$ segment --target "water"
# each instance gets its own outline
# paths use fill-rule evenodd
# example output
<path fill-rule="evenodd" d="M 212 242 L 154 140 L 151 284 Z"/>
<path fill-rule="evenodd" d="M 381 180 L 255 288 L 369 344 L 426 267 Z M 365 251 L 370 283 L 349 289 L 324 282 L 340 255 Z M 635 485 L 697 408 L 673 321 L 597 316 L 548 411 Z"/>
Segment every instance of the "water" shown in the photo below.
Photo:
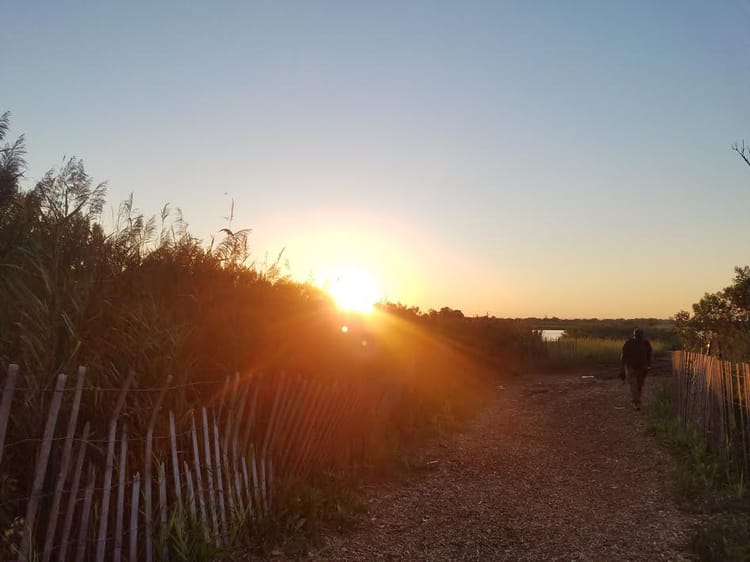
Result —
<path fill-rule="evenodd" d="M 542 339 L 545 341 L 557 341 L 562 337 L 566 330 L 542 330 Z"/>

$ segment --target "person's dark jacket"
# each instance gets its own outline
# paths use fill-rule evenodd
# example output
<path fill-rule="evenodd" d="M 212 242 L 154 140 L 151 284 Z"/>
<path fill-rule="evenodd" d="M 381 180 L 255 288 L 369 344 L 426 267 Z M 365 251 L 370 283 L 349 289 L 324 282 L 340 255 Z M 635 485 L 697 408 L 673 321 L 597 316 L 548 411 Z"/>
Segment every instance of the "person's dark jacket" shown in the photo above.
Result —
<path fill-rule="evenodd" d="M 633 369 L 645 369 L 649 367 L 651 362 L 652 348 L 649 341 L 645 339 L 632 337 L 625 342 L 622 349 L 621 364 Z"/>

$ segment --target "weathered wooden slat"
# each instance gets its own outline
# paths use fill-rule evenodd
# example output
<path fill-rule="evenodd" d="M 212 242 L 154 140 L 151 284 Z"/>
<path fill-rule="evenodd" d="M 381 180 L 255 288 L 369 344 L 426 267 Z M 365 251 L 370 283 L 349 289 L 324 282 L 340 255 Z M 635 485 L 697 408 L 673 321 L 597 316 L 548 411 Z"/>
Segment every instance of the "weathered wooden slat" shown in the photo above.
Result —
<path fill-rule="evenodd" d="M 243 455 L 241 458 L 241 463 L 243 478 L 245 492 L 247 496 L 248 511 L 252 519 L 256 518 L 256 512 L 253 505 L 258 505 L 253 497 L 253 492 L 249 482 L 247 465 L 246 456 Z"/>
<path fill-rule="evenodd" d="M 278 423 L 280 409 L 280 403 L 288 401 L 289 397 L 286 388 L 287 376 L 285 372 L 282 372 L 279 384 L 276 390 L 268 424 L 266 430 L 263 442 L 260 456 L 261 474 L 261 493 L 262 509 L 263 513 L 267 513 L 269 508 L 268 503 L 266 473 L 266 460 L 274 438 L 274 432 Z"/>
<path fill-rule="evenodd" d="M 233 462 L 231 466 L 232 474 L 228 486 L 231 490 L 233 483 L 234 489 L 232 494 L 235 498 L 234 503 L 234 508 L 236 513 L 243 517 L 245 516 L 245 503 L 242 492 L 240 470 L 238 462 Z"/>
<path fill-rule="evenodd" d="M 146 562 L 153 562 L 153 524 L 152 519 L 153 515 L 152 496 L 152 467 L 153 445 L 153 434 L 158 414 L 169 386 L 173 377 L 168 375 L 160 392 L 153 410 L 147 430 L 145 446 L 144 471 L 144 506 L 145 528 L 145 546 Z"/>
<path fill-rule="evenodd" d="M 34 539 L 35 522 L 39 503 L 41 499 L 43 486 L 47 468 L 64 389 L 67 376 L 63 374 L 58 374 L 55 389 L 50 404 L 49 410 L 40 448 L 37 458 L 33 482 L 24 520 L 24 529 L 19 556 L 19 560 L 24 561 L 28 559 Z"/>
<path fill-rule="evenodd" d="M 281 400 L 285 400 L 287 396 L 285 391 L 287 376 L 285 372 L 282 372 L 280 378 L 279 384 L 276 390 L 268 422 L 261 449 L 261 456 L 265 457 L 267 454 L 274 436 L 274 432 L 277 422 L 280 404 Z"/>
<path fill-rule="evenodd" d="M 160 532 L 161 546 L 162 554 L 161 559 L 168 560 L 168 518 L 167 514 L 168 508 L 167 504 L 166 473 L 165 463 L 160 460 L 158 467 L 159 495 Z"/>
<path fill-rule="evenodd" d="M 195 417 L 191 411 L 191 434 L 193 449 L 194 462 L 196 486 L 196 494 L 198 497 L 198 505 L 200 513 L 200 520 L 207 538 L 209 534 L 208 527 L 207 512 L 204 497 L 202 481 L 201 465 L 195 419 Z"/>
<path fill-rule="evenodd" d="M 279 413 L 279 422 L 276 429 L 273 444 L 270 454 L 278 458 L 284 458 L 286 445 L 290 438 L 299 414 L 300 404 L 304 396 L 304 393 L 307 383 L 306 379 L 302 379 L 298 376 L 293 379 L 288 386 L 287 393 L 289 396 L 287 400 L 287 406 Z"/>
<path fill-rule="evenodd" d="M 216 543 L 218 547 L 222 544 L 218 518 L 214 485 L 214 475 L 210 443 L 207 409 L 203 406 L 202 410 L 203 432 L 203 441 L 204 447 L 206 474 L 208 486 L 208 500 Z"/>
<path fill-rule="evenodd" d="M 88 531 L 92 501 L 94 491 L 96 476 L 93 466 L 90 471 L 90 478 L 85 490 L 84 502 L 81 516 L 75 560 L 77 562 L 83 562 L 88 544 Z"/>
<path fill-rule="evenodd" d="M 255 507 L 255 512 L 259 517 L 265 514 L 264 511 L 264 507 L 262 504 L 262 495 L 258 473 L 258 456 L 254 448 L 252 452 L 251 463 L 252 487 L 252 497 Z"/>
<path fill-rule="evenodd" d="M 114 543 L 113 562 L 120 562 L 122 558 L 122 544 L 124 525 L 124 511 L 127 459 L 128 444 L 127 435 L 127 424 L 124 423 L 122 429 L 118 476 L 118 486 L 116 502 L 116 515 L 115 520 Z"/>
<path fill-rule="evenodd" d="M 268 514 L 270 511 L 269 490 L 270 482 L 269 484 L 270 473 L 269 469 L 270 457 L 260 456 L 261 482 L 261 499 L 264 513 Z"/>
<path fill-rule="evenodd" d="M 0 464 L 2 461 L 5 440 L 12 402 L 18 377 L 19 367 L 17 364 L 10 364 L 8 368 L 2 395 L 0 398 Z"/>
<path fill-rule="evenodd" d="M 236 412 L 238 408 L 239 388 L 239 374 L 235 373 L 232 382 L 232 388 L 230 394 L 230 401 L 228 409 L 226 413 L 226 422 L 224 426 L 223 441 L 221 448 L 224 453 L 228 452 L 231 438 L 233 431 L 234 423 L 236 420 Z"/>
<path fill-rule="evenodd" d="M 343 385 L 337 382 L 332 388 L 321 388 L 321 398 L 307 438 L 305 441 L 303 452 L 300 458 L 295 464 L 291 471 L 291 475 L 298 475 L 307 468 L 309 462 L 314 456 L 316 451 L 316 447 L 326 447 L 326 430 L 330 423 L 335 409 L 340 396 L 343 391 Z"/>
<path fill-rule="evenodd" d="M 197 521 L 197 516 L 195 496 L 193 484 L 192 474 L 187 462 L 184 462 L 186 484 L 187 488 L 187 498 L 191 516 L 192 516 L 193 520 Z"/>
<path fill-rule="evenodd" d="M 129 562 L 138 562 L 138 516 L 140 496 L 140 474 L 136 473 L 133 478 L 131 501 L 130 527 L 129 542 Z"/>
<path fill-rule="evenodd" d="M 252 431 L 254 429 L 257 412 L 259 393 L 262 379 L 257 376 L 253 378 L 255 382 L 248 416 L 246 425 L 239 443 L 241 454 L 245 454 L 248 450 L 248 444 L 251 437 Z"/>
<path fill-rule="evenodd" d="M 116 442 L 116 433 L 117 421 L 124 406 L 127 393 L 135 377 L 135 372 L 131 370 L 126 378 L 119 395 L 109 423 L 107 450 L 105 465 L 105 469 L 101 504 L 100 511 L 99 527 L 97 536 L 96 553 L 96 562 L 104 562 L 107 543 L 106 541 L 108 524 L 111 491 L 112 475 L 114 464 L 114 453 Z"/>
<path fill-rule="evenodd" d="M 58 557 L 58 562 L 65 562 L 67 555 L 70 534 L 72 526 L 75 508 L 78 498 L 78 492 L 87 448 L 90 425 L 88 420 L 84 426 L 81 438 L 75 467 L 73 473 L 73 479 L 70 492 L 62 531 Z"/>
<path fill-rule="evenodd" d="M 229 456 L 229 447 L 231 443 L 231 437 L 234 431 L 236 417 L 236 413 L 238 408 L 239 388 L 239 375 L 237 372 L 233 378 L 230 404 L 226 416 L 226 420 L 225 429 L 223 435 L 223 442 L 221 449 L 223 455 L 221 464 L 226 483 L 226 495 L 227 507 L 230 517 L 237 511 L 232 485 L 232 477 L 231 462 Z"/>
<path fill-rule="evenodd" d="M 221 420 L 222 416 L 224 413 L 224 408 L 227 401 L 227 397 L 230 396 L 230 381 L 231 377 L 227 376 L 224 380 L 223 388 L 219 395 L 218 403 L 218 408 L 214 407 L 212 411 L 214 412 L 216 419 Z"/>
<path fill-rule="evenodd" d="M 310 420 L 310 412 L 314 396 L 314 387 L 309 378 L 302 381 L 302 385 L 299 391 L 299 397 L 295 406 L 290 415 L 290 426 L 285 437 L 277 445 L 279 452 L 277 456 L 279 473 L 285 474 L 289 472 L 290 466 L 295 458 L 301 453 L 300 436 L 303 431 Z"/>
<path fill-rule="evenodd" d="M 269 458 L 268 463 L 268 484 L 267 488 L 268 502 L 268 506 L 269 512 L 272 506 L 274 494 L 274 463 L 272 458 Z"/>
<path fill-rule="evenodd" d="M 285 437 L 288 428 L 291 422 L 292 412 L 300 394 L 300 376 L 288 376 L 287 383 L 282 395 L 281 402 L 277 416 L 277 420 L 273 428 L 269 445 L 267 450 L 268 454 L 274 454 L 274 450 L 271 447 L 279 444 Z"/>
<path fill-rule="evenodd" d="M 326 394 L 326 390 L 321 383 L 317 383 L 315 395 L 308 414 L 305 419 L 305 428 L 300 437 L 299 452 L 295 457 L 290 467 L 286 470 L 286 474 L 293 477 L 297 476 L 302 469 L 308 456 L 308 451 L 312 448 L 314 439 L 321 424 L 321 419 L 325 411 L 328 404 L 326 398 L 331 399 Z"/>
<path fill-rule="evenodd" d="M 221 464 L 221 460 L 220 441 L 218 427 L 215 417 L 212 421 L 213 425 L 215 471 L 217 482 L 217 487 L 220 519 L 221 523 L 221 531 L 225 539 L 229 534 L 229 530 L 227 524 L 226 505 L 224 496 L 223 475 L 223 470 Z"/>
<path fill-rule="evenodd" d="M 170 434 L 170 439 L 172 460 L 174 487 L 174 491 L 177 501 L 178 509 L 180 513 L 184 512 L 183 498 L 180 477 L 180 468 L 178 459 L 177 444 L 174 415 L 172 411 L 169 412 Z"/>
<path fill-rule="evenodd" d="M 241 427 L 244 420 L 244 414 L 246 406 L 247 396 L 251 385 L 247 381 L 243 386 L 239 402 L 239 408 L 236 417 L 233 434 L 231 439 L 232 457 L 232 467 L 234 476 L 235 492 L 240 511 L 244 511 L 244 500 L 243 502 L 239 475 L 240 469 L 239 465 L 238 446 L 239 436 Z"/>
<path fill-rule="evenodd" d="M 86 370 L 84 367 L 79 367 L 72 406 L 69 418 L 59 471 L 53 495 L 53 500 L 49 513 L 47 530 L 43 549 L 42 562 L 48 562 L 52 554 L 54 539 L 56 533 L 63 489 L 68 476 L 75 432 Z"/>
<path fill-rule="evenodd" d="M 268 514 L 269 510 L 267 491 L 267 459 L 261 452 L 261 456 L 258 459 L 260 480 L 259 497 L 262 514 Z M 255 456 L 253 460 L 255 463 Z"/>

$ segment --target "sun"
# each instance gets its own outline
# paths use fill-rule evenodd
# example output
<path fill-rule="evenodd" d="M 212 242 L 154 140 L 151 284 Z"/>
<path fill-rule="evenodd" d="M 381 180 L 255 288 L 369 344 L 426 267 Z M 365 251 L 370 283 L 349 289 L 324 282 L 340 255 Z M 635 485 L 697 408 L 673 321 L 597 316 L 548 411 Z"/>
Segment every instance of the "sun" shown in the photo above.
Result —
<path fill-rule="evenodd" d="M 373 312 L 374 306 L 383 297 L 379 287 L 373 276 L 363 269 L 349 267 L 337 269 L 324 277 L 319 285 L 330 294 L 339 308 L 345 311 L 368 314 Z"/>

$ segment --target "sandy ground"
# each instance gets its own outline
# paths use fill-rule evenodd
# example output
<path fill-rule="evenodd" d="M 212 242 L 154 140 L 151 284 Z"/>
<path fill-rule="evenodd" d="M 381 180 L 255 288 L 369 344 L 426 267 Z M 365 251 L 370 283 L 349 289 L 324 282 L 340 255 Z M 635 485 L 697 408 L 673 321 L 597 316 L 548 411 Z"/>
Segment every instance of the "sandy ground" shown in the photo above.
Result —
<path fill-rule="evenodd" d="M 583 378 L 581 374 L 525 376 L 496 384 L 486 408 L 461 432 L 434 441 L 420 454 L 421 468 L 392 483 L 372 485 L 365 490 L 369 509 L 352 531 L 325 537 L 324 546 L 311 554 L 312 559 L 329 560 L 686 560 L 685 545 L 693 521 L 676 507 L 670 488 L 670 460 L 645 433 L 645 413 L 631 410 L 625 385 L 616 379 Z M 647 401 L 660 377 L 647 379 Z"/>

